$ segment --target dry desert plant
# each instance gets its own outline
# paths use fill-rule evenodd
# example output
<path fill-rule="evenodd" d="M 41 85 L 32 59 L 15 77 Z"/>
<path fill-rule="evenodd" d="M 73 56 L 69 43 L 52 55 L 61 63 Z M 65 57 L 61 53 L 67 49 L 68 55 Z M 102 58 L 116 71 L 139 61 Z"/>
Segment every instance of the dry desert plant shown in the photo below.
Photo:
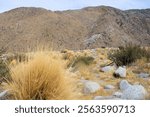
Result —
<path fill-rule="evenodd" d="M 65 69 L 62 61 L 55 59 L 49 55 L 43 52 L 37 52 L 36 54 L 35 52 L 33 58 L 25 62 L 22 62 L 14 67 L 10 68 L 10 70 L 11 80 L 9 81 L 3 86 L 4 90 L 8 90 L 10 95 L 11 95 L 12 99 L 23 100 L 59 100 L 76 99 L 76 95 L 75 90 L 73 84 L 76 84 L 72 81 L 74 80 L 68 76 L 68 74 Z"/>
<path fill-rule="evenodd" d="M 109 59 L 116 63 L 117 66 L 124 66 L 129 65 L 135 62 L 139 59 L 143 58 L 144 56 L 148 61 L 150 58 L 150 56 L 149 51 L 144 48 L 141 48 L 141 47 L 137 45 L 132 45 L 134 44 L 130 43 L 124 47 L 120 47 L 120 48 L 119 50 L 111 51 L 111 53 L 109 53 Z"/>

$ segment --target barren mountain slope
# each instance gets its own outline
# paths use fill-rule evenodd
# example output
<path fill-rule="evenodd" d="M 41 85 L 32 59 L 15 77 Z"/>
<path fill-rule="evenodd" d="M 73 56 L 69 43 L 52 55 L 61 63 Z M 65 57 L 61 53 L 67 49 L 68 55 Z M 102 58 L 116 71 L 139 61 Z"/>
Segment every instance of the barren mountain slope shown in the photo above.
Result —
<path fill-rule="evenodd" d="M 89 7 L 78 10 L 59 11 L 55 11 L 55 12 L 40 8 L 26 8 L 24 7 L 11 10 L 0 14 L 0 47 L 7 46 L 9 51 L 24 51 L 28 48 L 33 48 L 36 46 L 44 44 L 53 46 L 54 49 L 61 49 L 65 48 L 70 49 L 77 49 L 92 48 L 106 46 L 112 47 L 113 46 L 118 46 L 123 45 L 126 43 L 131 42 L 145 46 L 150 46 L 150 9 L 142 10 L 132 10 L 124 11 L 110 7 L 101 6 L 99 7 Z"/>

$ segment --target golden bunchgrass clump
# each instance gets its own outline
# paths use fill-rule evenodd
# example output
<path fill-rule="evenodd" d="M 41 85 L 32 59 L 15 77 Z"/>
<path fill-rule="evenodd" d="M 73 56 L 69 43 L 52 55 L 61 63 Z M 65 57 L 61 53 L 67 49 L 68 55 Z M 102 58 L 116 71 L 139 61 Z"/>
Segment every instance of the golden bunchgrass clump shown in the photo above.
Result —
<path fill-rule="evenodd" d="M 65 67 L 62 61 L 63 60 L 55 59 L 49 54 L 42 52 L 37 52 L 32 55 L 34 56 L 29 58 L 31 59 L 25 62 L 22 62 L 18 64 L 14 67 L 10 68 L 10 71 L 11 79 L 8 83 L 4 85 L 4 89 L 9 91 L 9 93 L 12 97 L 12 99 L 23 100 L 65 100 L 76 99 L 76 96 L 74 86 L 75 83 L 74 83 L 73 79 L 68 76 L 68 73 L 66 73 Z"/>

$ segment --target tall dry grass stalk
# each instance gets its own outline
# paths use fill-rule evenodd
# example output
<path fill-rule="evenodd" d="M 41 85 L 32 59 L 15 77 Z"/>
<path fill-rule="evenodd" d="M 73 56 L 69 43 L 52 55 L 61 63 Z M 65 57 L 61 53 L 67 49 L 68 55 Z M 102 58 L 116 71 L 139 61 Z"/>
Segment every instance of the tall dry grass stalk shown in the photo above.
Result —
<path fill-rule="evenodd" d="M 65 67 L 62 61 L 63 60 L 56 59 L 53 57 L 44 52 L 38 52 L 33 54 L 33 57 L 30 57 L 30 59 L 28 61 L 20 63 L 14 67 L 10 68 L 10 70 L 11 80 L 6 84 L 5 84 L 3 88 L 6 90 L 9 90 L 9 92 L 13 99 L 22 100 L 59 100 L 76 99 L 76 95 L 74 85 L 75 84 L 72 78 L 70 78 L 66 72 Z"/>

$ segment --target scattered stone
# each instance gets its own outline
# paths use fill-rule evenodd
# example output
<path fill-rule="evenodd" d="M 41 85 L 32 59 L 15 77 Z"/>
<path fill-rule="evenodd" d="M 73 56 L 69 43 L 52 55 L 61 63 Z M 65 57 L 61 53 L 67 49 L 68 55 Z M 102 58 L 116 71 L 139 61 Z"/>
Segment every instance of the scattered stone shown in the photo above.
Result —
<path fill-rule="evenodd" d="M 126 76 L 126 67 L 120 67 L 115 71 L 114 76 L 117 77 L 125 78 Z"/>
<path fill-rule="evenodd" d="M 127 80 L 122 80 L 120 83 L 120 88 L 122 91 L 127 89 L 127 88 L 131 86 L 128 82 Z"/>
<path fill-rule="evenodd" d="M 104 89 L 112 89 L 116 88 L 112 85 L 108 85 L 104 86 Z"/>
<path fill-rule="evenodd" d="M 0 98 L 1 100 L 4 99 L 8 92 L 7 90 L 4 91 L 0 93 Z"/>
<path fill-rule="evenodd" d="M 92 56 L 95 60 L 98 56 L 97 52 L 96 54 L 96 49 L 91 49 Z"/>
<path fill-rule="evenodd" d="M 142 73 L 138 74 L 138 77 L 142 78 L 146 78 L 150 77 L 150 74 L 146 73 Z"/>
<path fill-rule="evenodd" d="M 96 96 L 95 95 L 94 100 L 121 100 L 121 98 L 117 98 L 113 96 Z"/>
<path fill-rule="evenodd" d="M 99 84 L 96 82 L 90 81 L 88 81 L 84 83 L 84 88 L 83 92 L 86 94 L 88 94 L 93 93 L 97 91 L 101 88 Z"/>
<path fill-rule="evenodd" d="M 132 86 L 127 89 L 123 91 L 123 95 L 120 97 L 123 99 L 137 100 L 144 100 L 146 97 L 147 93 L 144 87 L 140 85 L 135 85 L 133 86 Z"/>
<path fill-rule="evenodd" d="M 115 69 L 114 68 L 113 66 L 104 66 L 106 67 L 102 67 L 101 70 L 103 72 L 109 72 Z"/>
<path fill-rule="evenodd" d="M 122 100 L 124 99 L 118 98 L 114 98 L 111 100 Z"/>
<path fill-rule="evenodd" d="M 132 85 L 127 82 L 129 81 L 123 80 L 120 82 L 120 88 L 122 91 L 121 99 L 122 97 L 122 99 L 137 100 L 142 100 L 146 99 L 147 95 L 147 91 L 145 89 L 142 85 Z"/>
<path fill-rule="evenodd" d="M 96 96 L 95 95 L 94 100 L 99 100 L 104 99 L 104 96 Z"/>
<path fill-rule="evenodd" d="M 117 98 L 121 98 L 122 94 L 121 92 L 116 92 L 112 95 Z"/>
<path fill-rule="evenodd" d="M 82 79 L 79 81 L 84 84 L 84 83 L 88 82 L 88 80 Z"/>

